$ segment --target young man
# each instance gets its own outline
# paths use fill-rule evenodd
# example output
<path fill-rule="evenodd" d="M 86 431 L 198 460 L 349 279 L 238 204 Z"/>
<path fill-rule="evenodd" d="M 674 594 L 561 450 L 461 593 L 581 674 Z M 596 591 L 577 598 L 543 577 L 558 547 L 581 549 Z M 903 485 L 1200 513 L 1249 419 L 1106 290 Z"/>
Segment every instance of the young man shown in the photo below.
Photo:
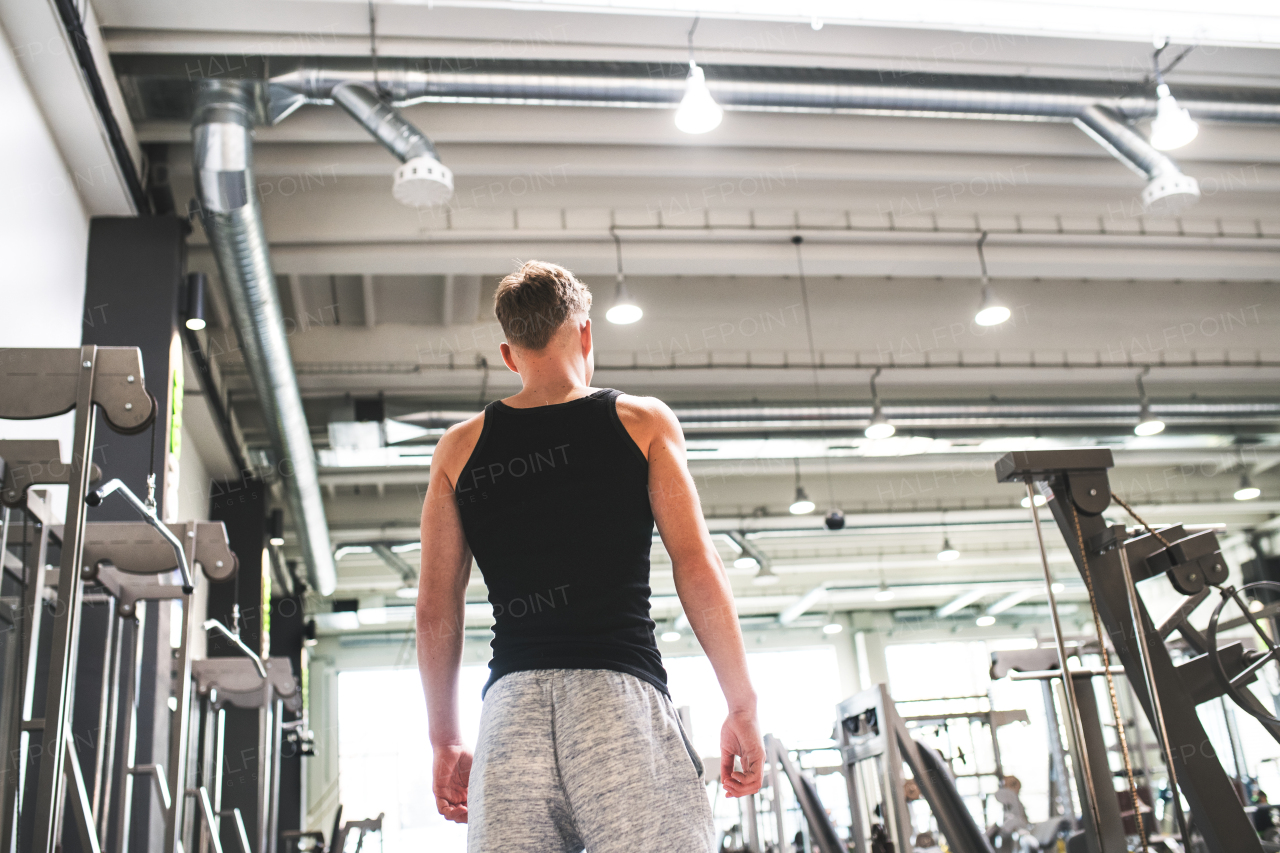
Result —
<path fill-rule="evenodd" d="M 702 766 L 672 706 L 649 612 L 649 559 L 654 522 L 671 557 L 676 587 L 691 626 L 712 664 L 730 709 L 721 733 L 721 776 L 727 796 L 745 796 L 759 790 L 764 756 L 741 634 L 724 568 L 711 542 L 686 464 L 683 434 L 674 414 L 660 401 L 592 387 L 591 293 L 568 270 L 533 260 L 501 282 L 494 309 L 508 340 L 499 347 L 505 364 L 520 375 L 524 389 L 447 431 L 435 449 L 422 520 L 422 560 L 417 612 L 418 656 L 428 707 L 436 805 L 445 818 L 468 825 L 468 853 L 632 853 L 709 853 L 715 846 Z M 464 744 L 457 717 L 457 682 L 463 644 L 464 599 L 474 555 L 487 584 L 495 619 L 492 660 L 474 757 Z"/>

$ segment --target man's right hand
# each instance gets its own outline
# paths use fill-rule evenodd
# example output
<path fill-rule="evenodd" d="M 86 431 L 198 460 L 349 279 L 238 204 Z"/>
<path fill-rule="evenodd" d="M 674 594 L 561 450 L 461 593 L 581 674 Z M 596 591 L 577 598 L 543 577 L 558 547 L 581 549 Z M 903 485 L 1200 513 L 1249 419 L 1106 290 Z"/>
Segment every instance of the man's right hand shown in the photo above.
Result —
<path fill-rule="evenodd" d="M 450 821 L 465 824 L 468 818 L 467 802 L 469 777 L 472 763 L 472 753 L 463 746 L 442 746 L 433 749 L 433 791 L 439 813 Z"/>
<path fill-rule="evenodd" d="M 762 781 L 765 753 L 754 710 L 731 712 L 722 727 L 721 738 L 722 763 L 721 768 L 721 780 L 727 797 L 741 797 L 750 795 L 759 791 Z M 739 757 L 741 769 L 735 769 L 734 757 Z"/>

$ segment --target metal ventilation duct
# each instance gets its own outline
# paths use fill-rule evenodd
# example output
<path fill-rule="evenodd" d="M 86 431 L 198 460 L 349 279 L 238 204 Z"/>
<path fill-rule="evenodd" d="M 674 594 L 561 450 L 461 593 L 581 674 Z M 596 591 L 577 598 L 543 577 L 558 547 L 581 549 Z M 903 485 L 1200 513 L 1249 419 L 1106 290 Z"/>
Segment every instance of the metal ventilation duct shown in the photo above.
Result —
<path fill-rule="evenodd" d="M 1155 150 L 1127 123 L 1156 115 L 1157 100 L 1140 84 L 966 75 L 915 75 L 890 72 L 710 65 L 706 84 L 717 102 L 728 109 L 787 112 L 842 113 L 1073 121 L 1149 182 L 1142 196 L 1147 205 L 1171 208 L 1194 201 L 1199 195 L 1195 180 L 1183 175 L 1173 160 Z M 264 120 L 276 122 L 304 103 L 342 105 L 398 156 L 418 133 L 392 109 L 417 102 L 670 108 L 679 103 L 685 89 L 685 70 L 635 63 L 379 58 L 376 84 L 391 102 L 383 105 L 373 93 L 374 73 L 366 58 L 257 57 L 242 70 L 262 92 Z M 191 70 L 207 67 L 201 57 L 123 56 L 114 60 L 135 119 L 172 118 L 189 109 Z M 1280 124 L 1280 100 L 1267 90 L 1217 89 L 1179 86 L 1179 104 L 1199 120 Z M 422 188 L 442 191 L 438 176 L 428 176 Z M 208 58 L 210 73 L 222 67 L 215 56 Z"/>
<path fill-rule="evenodd" d="M 453 194 L 453 176 L 451 171 L 440 162 L 437 152 L 428 137 L 365 85 L 357 82 L 346 82 L 333 87 L 330 92 L 332 99 L 348 113 L 404 164 L 396 173 L 393 194 L 402 203 L 412 206 L 423 206 L 445 203 Z"/>
<path fill-rule="evenodd" d="M 1087 107 L 1074 119 L 1075 123 L 1118 159 L 1148 180 L 1141 194 L 1142 203 L 1146 209 L 1172 214 L 1198 200 L 1201 194 L 1195 179 L 1184 174 L 1172 159 L 1156 149 L 1109 110 L 1096 104 Z"/>
<path fill-rule="evenodd" d="M 1025 117 L 1071 121 L 1090 105 L 1102 105 L 1129 121 L 1156 115 L 1156 98 L 1135 86 L 1127 92 L 1123 83 L 957 75 L 913 75 L 891 72 L 722 66 L 706 66 L 708 88 L 723 107 L 750 110 L 805 112 L 841 111 L 998 118 Z M 684 93 L 687 67 L 681 66 L 672 77 L 646 63 L 513 62 L 439 58 L 427 61 L 378 57 L 378 84 L 398 106 L 420 101 L 667 108 L 677 106 Z M 353 81 L 373 86 L 373 73 L 366 59 L 274 57 L 268 62 L 270 83 L 316 102 L 328 102 L 335 86 Z M 1244 122 L 1280 123 L 1280 102 L 1272 94 L 1187 87 L 1177 101 L 1197 119 Z"/>
<path fill-rule="evenodd" d="M 194 159 L 200 217 L 221 272 L 250 377 L 263 411 L 279 471 L 313 587 L 323 595 L 330 595 L 336 587 L 336 575 L 311 439 L 295 377 L 253 179 L 252 142 L 256 101 L 254 86 L 241 82 L 201 81 L 192 127 Z"/>
<path fill-rule="evenodd" d="M 724 107 L 751 110 L 830 112 L 839 111 L 1002 118 L 1017 117 L 1073 121 L 1115 157 L 1147 179 L 1141 198 L 1145 208 L 1171 214 L 1199 199 L 1198 183 L 1131 129 L 1123 119 L 1154 115 L 1156 100 L 1145 97 L 1108 98 L 1085 93 L 882 85 L 834 80 L 740 80 L 715 77 L 707 82 L 713 95 Z M 611 106 L 664 106 L 678 102 L 684 92 L 684 80 L 650 76 L 645 78 L 618 75 L 497 73 L 446 69 L 434 70 L 403 61 L 379 67 L 379 80 L 403 104 L 421 100 L 531 104 L 593 104 Z M 313 100 L 333 99 L 348 109 L 346 91 L 354 86 L 362 92 L 371 73 L 347 60 L 310 60 L 272 78 L 272 83 Z M 1196 117 L 1230 120 L 1280 121 L 1280 106 L 1273 104 L 1226 103 L 1183 101 Z"/>

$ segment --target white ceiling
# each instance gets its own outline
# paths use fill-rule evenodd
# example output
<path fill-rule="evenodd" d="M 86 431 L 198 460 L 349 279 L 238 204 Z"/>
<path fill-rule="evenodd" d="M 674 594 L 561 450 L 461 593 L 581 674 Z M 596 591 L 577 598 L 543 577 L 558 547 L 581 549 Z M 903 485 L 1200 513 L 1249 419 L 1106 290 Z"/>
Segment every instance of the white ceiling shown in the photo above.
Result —
<path fill-rule="evenodd" d="M 1137 400 L 1138 367 L 1154 363 L 1146 384 L 1154 402 L 1280 401 L 1280 127 L 1205 123 L 1197 140 L 1171 156 L 1202 185 L 1203 199 L 1176 219 L 1145 216 L 1137 199 L 1142 182 L 1069 123 L 730 111 L 715 132 L 692 138 L 674 129 L 670 110 L 421 103 L 403 112 L 432 138 L 457 180 L 449 208 L 424 213 L 397 205 L 390 192 L 394 160 L 336 107 L 310 106 L 257 133 L 256 166 L 271 252 L 292 332 L 290 342 L 318 448 L 325 446 L 328 415 L 348 398 L 385 396 L 401 411 L 472 408 L 515 389 L 514 378 L 495 368 L 497 336 L 487 301 L 497 278 L 530 256 L 567 264 L 594 287 L 597 308 L 610 302 L 615 258 L 611 227 L 621 235 L 628 283 L 647 315 L 632 328 L 597 323 L 598 382 L 684 404 L 815 401 L 792 235 L 800 234 L 819 360 L 819 401 L 865 406 L 873 366 L 887 405 L 994 400 L 1070 404 Z M 695 44 L 700 63 L 874 69 L 890 77 L 959 73 L 1137 83 L 1150 72 L 1150 35 L 1157 28 L 1198 46 L 1170 77 L 1170 84 L 1274 88 L 1280 83 L 1279 14 L 1258 4 L 1127 4 L 1097 15 L 1088 3 L 907 3 L 874 8 L 844 4 L 703 3 Z M 1031 443 L 1035 431 L 974 429 L 944 453 L 882 458 L 809 448 L 801 468 L 810 492 L 850 513 L 850 532 L 762 540 L 784 582 L 768 590 L 750 585 L 750 571 L 732 571 L 745 613 L 774 613 L 820 582 L 876 586 L 885 570 L 912 588 L 888 604 L 861 588 L 832 594 L 816 607 L 940 606 L 968 581 L 1031 582 L 1037 557 L 1018 489 L 994 483 L 994 452 L 959 454 L 996 435 Z M 686 62 L 687 3 L 620 5 L 518 2 L 377 4 L 380 56 Z M 266 55 L 364 56 L 369 52 L 368 5 L 350 2 L 99 0 L 105 47 L 115 54 L 186 54 L 198 70 L 213 52 L 229 67 Z M 1207 439 L 1121 451 L 1113 483 L 1159 521 L 1224 522 L 1227 536 L 1266 524 L 1280 509 L 1279 425 L 1273 422 L 1199 430 Z M 427 468 L 322 470 L 334 541 L 412 540 Z M 789 459 L 769 450 L 765 459 L 694 462 L 704 507 L 718 529 L 733 529 L 763 505 L 750 530 L 785 526 L 794 477 Z M 247 443 L 266 444 L 232 336 L 216 316 L 208 338 Z M 142 144 L 168 144 L 170 180 L 179 209 L 192 194 L 188 126 L 144 120 L 132 127 Z M 979 292 L 976 240 L 983 230 L 993 287 L 1016 311 L 1011 324 L 985 333 L 971 323 Z M 369 554 L 339 561 L 340 596 L 390 595 L 401 580 Z M 1263 500 L 1240 505 L 1229 497 L 1245 467 L 1265 490 Z M 965 555 L 958 564 L 937 563 L 943 521 Z M 1078 434 L 1080 443 L 1124 444 L 1127 426 Z M 217 274 L 198 226 L 189 265 Z M 671 576 L 656 548 L 655 592 L 668 596 Z M 222 452 L 206 422 L 200 449 L 216 465 Z M 830 435 L 826 446 L 850 446 L 850 435 Z M 660 598 L 659 616 L 674 617 L 673 604 Z M 766 316 L 784 319 L 747 335 Z"/>

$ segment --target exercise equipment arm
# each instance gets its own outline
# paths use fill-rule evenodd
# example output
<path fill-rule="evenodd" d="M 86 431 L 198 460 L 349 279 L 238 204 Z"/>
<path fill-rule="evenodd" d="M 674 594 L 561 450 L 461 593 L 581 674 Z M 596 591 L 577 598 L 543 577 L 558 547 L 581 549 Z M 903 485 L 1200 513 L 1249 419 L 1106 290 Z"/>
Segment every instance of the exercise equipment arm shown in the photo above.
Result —
<path fill-rule="evenodd" d="M 115 478 L 85 496 L 85 503 L 92 507 L 100 506 L 105 498 L 115 492 L 121 493 L 150 526 L 169 542 L 173 548 L 178 561 L 183 583 L 183 593 L 190 595 L 194 590 L 194 584 L 183 545 L 156 515 L 155 511 L 142 502 L 121 480 Z"/>

